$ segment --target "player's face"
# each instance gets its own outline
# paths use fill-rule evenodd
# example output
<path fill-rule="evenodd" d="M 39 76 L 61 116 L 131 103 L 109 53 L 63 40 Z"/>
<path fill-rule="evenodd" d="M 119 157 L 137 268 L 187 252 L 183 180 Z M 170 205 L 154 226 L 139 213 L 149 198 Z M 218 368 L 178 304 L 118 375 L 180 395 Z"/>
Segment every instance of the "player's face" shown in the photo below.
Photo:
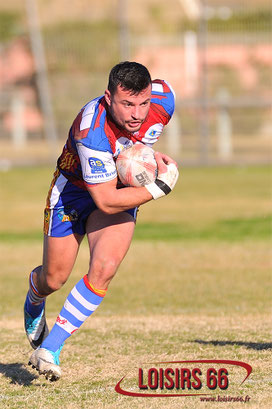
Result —
<path fill-rule="evenodd" d="M 131 91 L 126 90 L 118 86 L 113 96 L 107 89 L 105 93 L 105 98 L 107 103 L 109 107 L 109 111 L 117 125 L 129 132 L 135 132 L 139 130 L 147 115 L 150 107 L 151 95 L 151 83 L 148 87 L 138 94 L 131 94 Z"/>

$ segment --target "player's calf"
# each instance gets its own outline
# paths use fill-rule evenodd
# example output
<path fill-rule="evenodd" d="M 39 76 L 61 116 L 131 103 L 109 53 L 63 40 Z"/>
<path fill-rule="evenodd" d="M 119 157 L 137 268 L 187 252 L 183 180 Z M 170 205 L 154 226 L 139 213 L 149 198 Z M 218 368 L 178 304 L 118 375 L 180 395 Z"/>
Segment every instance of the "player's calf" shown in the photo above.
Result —
<path fill-rule="evenodd" d="M 54 353 L 58 351 L 60 347 L 65 341 L 69 337 L 73 334 L 98 307 L 102 301 L 106 293 L 106 290 L 96 288 L 88 281 L 87 275 L 77 283 L 68 296 L 61 311 L 60 312 L 52 329 L 47 337 L 43 342 L 40 349 L 45 349 Z"/>

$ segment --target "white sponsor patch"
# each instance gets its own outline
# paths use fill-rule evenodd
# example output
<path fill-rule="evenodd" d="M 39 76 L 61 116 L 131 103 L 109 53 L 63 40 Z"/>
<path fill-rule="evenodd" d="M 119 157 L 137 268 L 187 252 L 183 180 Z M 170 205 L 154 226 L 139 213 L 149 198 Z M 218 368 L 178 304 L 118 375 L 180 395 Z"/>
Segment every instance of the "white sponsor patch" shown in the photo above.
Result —
<path fill-rule="evenodd" d="M 77 148 L 81 163 L 82 172 L 83 178 L 87 183 L 92 184 L 100 183 L 109 181 L 115 178 L 117 174 L 115 163 L 113 159 L 113 155 L 109 152 L 99 151 L 88 148 L 81 143 L 77 143 Z"/>

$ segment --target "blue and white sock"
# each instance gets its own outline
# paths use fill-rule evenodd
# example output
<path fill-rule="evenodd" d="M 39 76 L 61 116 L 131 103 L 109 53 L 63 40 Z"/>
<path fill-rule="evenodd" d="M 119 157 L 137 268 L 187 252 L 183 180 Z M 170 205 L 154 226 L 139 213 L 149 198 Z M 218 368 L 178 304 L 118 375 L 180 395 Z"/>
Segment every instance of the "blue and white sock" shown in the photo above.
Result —
<path fill-rule="evenodd" d="M 26 297 L 25 304 L 26 311 L 34 318 L 38 317 L 42 311 L 44 309 L 46 296 L 40 294 L 35 286 L 33 282 L 33 270 L 30 274 L 29 279 L 29 290 Z"/>
<path fill-rule="evenodd" d="M 45 348 L 54 352 L 56 352 L 68 337 L 70 337 L 97 308 L 102 301 L 106 293 L 106 290 L 96 290 L 89 282 L 86 275 L 77 283 L 68 296 L 60 313 L 57 318 L 56 322 L 46 339 L 42 342 L 41 348 Z"/>

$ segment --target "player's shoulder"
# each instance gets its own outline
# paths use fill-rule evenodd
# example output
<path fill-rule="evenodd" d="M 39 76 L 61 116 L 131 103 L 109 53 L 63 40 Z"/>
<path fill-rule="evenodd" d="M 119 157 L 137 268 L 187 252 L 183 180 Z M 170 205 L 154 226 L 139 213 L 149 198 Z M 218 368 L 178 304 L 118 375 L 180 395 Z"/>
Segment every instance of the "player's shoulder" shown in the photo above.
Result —
<path fill-rule="evenodd" d="M 156 104 L 164 108 L 167 113 L 171 116 L 172 116 L 175 108 L 175 93 L 173 89 L 170 84 L 166 81 L 161 79 L 156 79 L 152 81 L 152 90 L 151 103 Z"/>
<path fill-rule="evenodd" d="M 175 97 L 175 93 L 171 85 L 166 80 L 160 79 L 154 79 L 156 80 L 152 80 L 152 95 L 161 94 L 166 94 L 170 93 L 171 94 Z"/>
<path fill-rule="evenodd" d="M 98 126 L 99 120 L 104 112 L 104 116 L 105 114 L 105 106 L 103 103 L 103 99 L 104 101 L 103 95 L 99 97 L 95 98 L 87 103 L 88 104 L 85 104 L 81 110 L 81 116 L 80 129 L 94 128 Z"/>
<path fill-rule="evenodd" d="M 106 113 L 104 97 L 100 96 L 90 101 L 84 105 L 80 112 L 78 116 L 77 125 L 77 132 L 74 132 L 74 138 L 77 142 L 81 142 L 85 146 L 89 148 L 107 152 L 106 151 L 110 151 L 110 145 L 105 131 Z"/>

